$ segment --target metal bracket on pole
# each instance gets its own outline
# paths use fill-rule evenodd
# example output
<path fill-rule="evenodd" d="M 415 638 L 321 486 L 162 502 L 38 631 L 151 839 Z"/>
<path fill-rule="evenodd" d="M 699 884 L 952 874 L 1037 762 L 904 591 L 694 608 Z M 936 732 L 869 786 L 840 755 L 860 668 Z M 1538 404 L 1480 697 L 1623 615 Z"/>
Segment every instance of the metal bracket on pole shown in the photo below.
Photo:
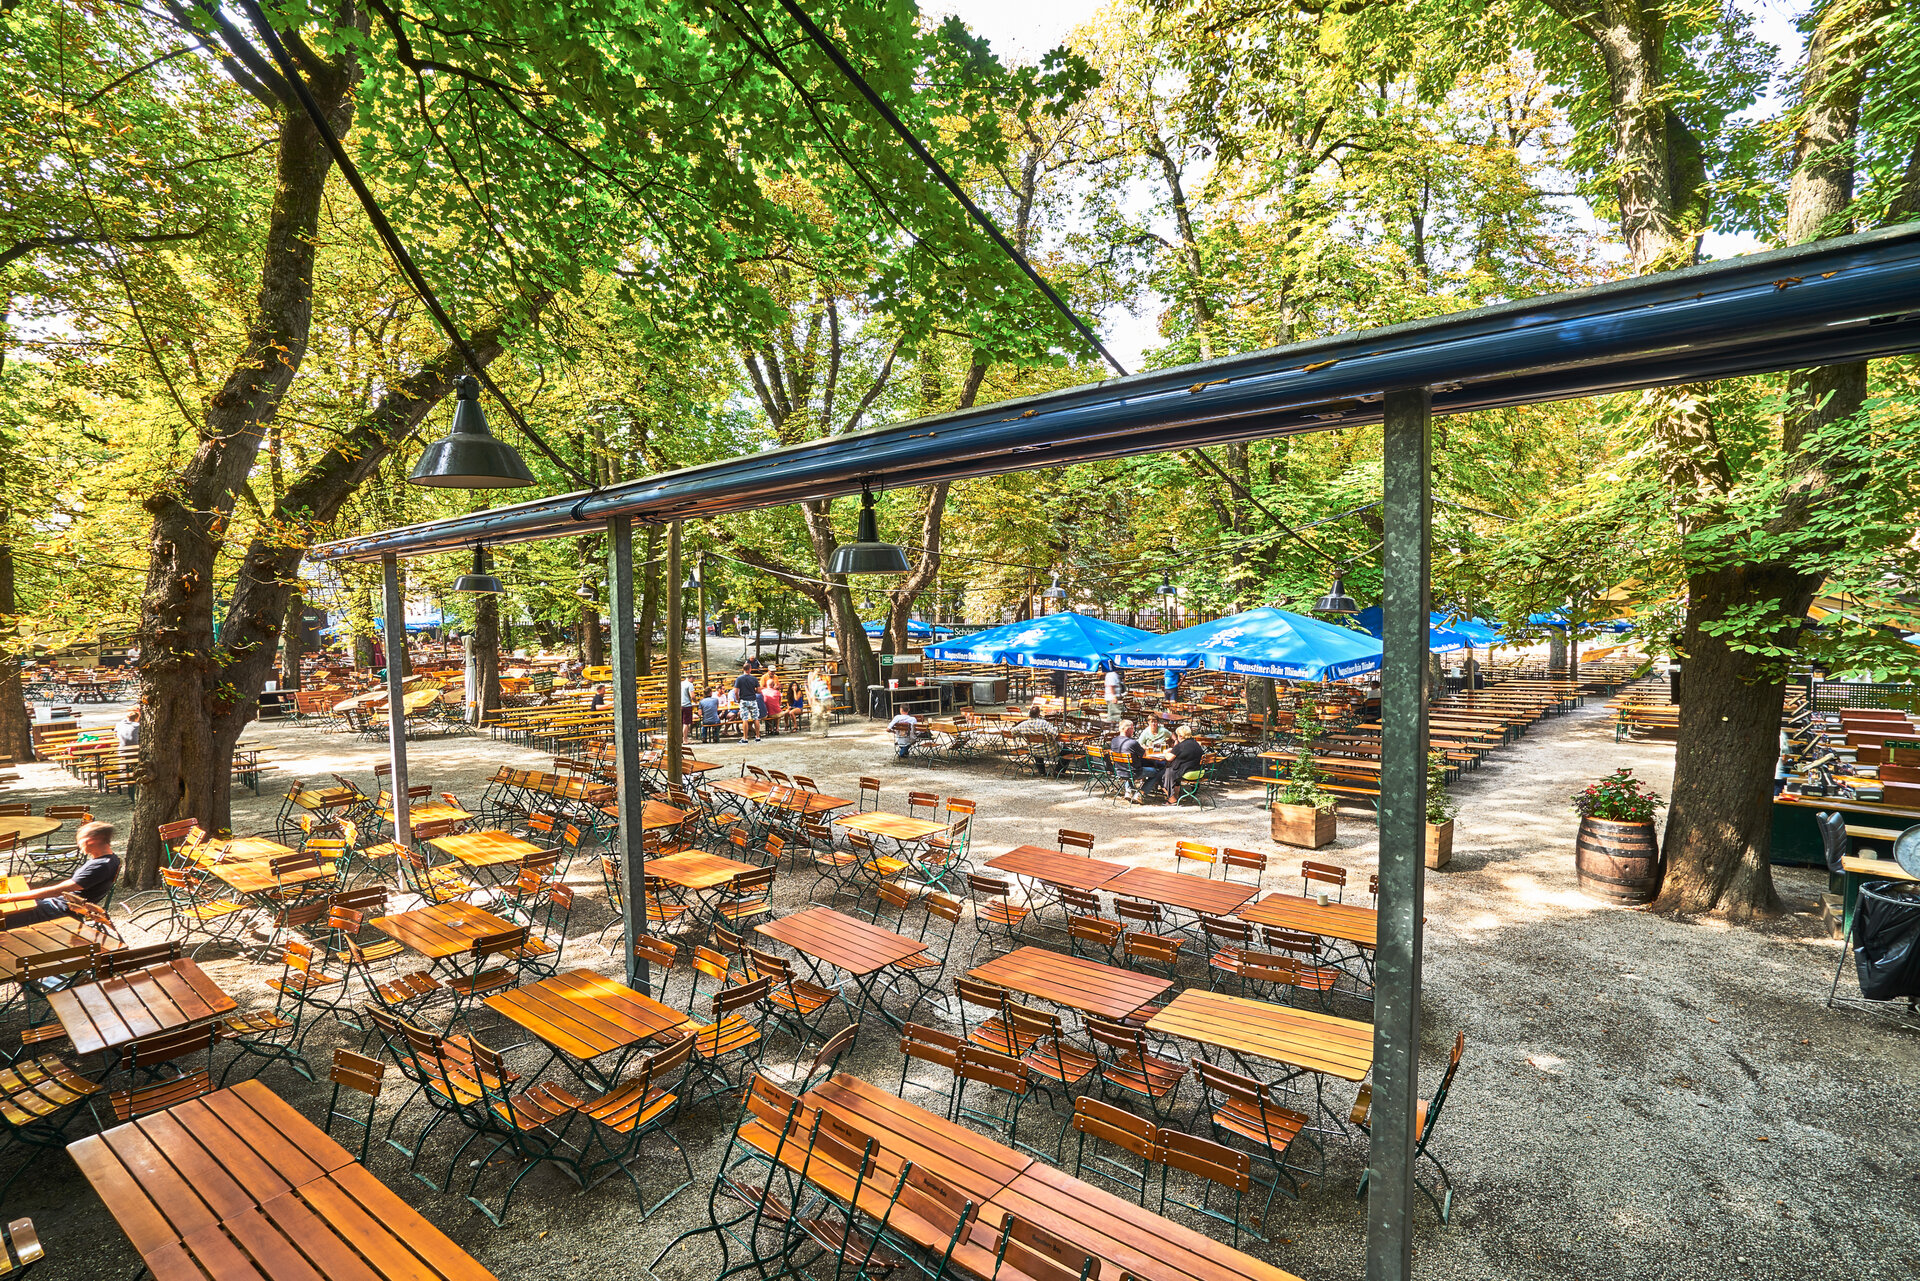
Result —
<path fill-rule="evenodd" d="M 1387 392 L 1384 407 L 1384 489 L 1382 747 L 1379 829 L 1379 929 L 1375 961 L 1373 1111 L 1367 1206 L 1367 1281 L 1406 1281 L 1410 1277 L 1418 1084 L 1429 679 L 1430 391 L 1420 388 Z"/>
<path fill-rule="evenodd" d="M 393 842 L 403 847 L 411 845 L 405 725 L 404 688 L 407 650 L 403 598 L 396 554 L 387 552 L 382 558 L 384 584 L 383 597 L 390 747 Z"/>
<path fill-rule="evenodd" d="M 611 626 L 612 699 L 615 719 L 616 776 L 621 859 L 623 934 L 626 943 L 624 966 L 629 987 L 650 994 L 650 966 L 634 950 L 634 941 L 646 933 L 643 839 L 645 796 L 641 781 L 637 681 L 638 652 L 634 623 L 634 593 L 631 518 L 617 517 L 608 520 L 608 573 Z"/>
<path fill-rule="evenodd" d="M 666 768 L 669 781 L 677 785 L 682 783 L 683 742 L 682 703 L 684 621 L 681 570 L 681 522 L 676 519 L 669 524 L 666 578 L 668 590 L 665 710 L 666 722 Z"/>

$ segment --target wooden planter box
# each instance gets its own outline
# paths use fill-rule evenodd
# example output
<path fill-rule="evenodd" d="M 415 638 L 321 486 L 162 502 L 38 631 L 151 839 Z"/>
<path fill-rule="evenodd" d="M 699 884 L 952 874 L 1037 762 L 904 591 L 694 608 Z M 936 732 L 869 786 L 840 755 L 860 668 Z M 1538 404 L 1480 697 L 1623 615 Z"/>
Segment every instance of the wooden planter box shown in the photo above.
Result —
<path fill-rule="evenodd" d="M 1276 804 L 1271 807 L 1270 830 L 1272 839 L 1280 844 L 1309 849 L 1319 849 L 1333 842 L 1337 833 L 1336 815 L 1331 812 L 1323 812 L 1312 806 Z"/>
<path fill-rule="evenodd" d="M 1426 823 L 1425 828 L 1425 866 L 1429 869 L 1442 869 L 1451 861 L 1454 821 L 1450 820 L 1443 824 Z"/>

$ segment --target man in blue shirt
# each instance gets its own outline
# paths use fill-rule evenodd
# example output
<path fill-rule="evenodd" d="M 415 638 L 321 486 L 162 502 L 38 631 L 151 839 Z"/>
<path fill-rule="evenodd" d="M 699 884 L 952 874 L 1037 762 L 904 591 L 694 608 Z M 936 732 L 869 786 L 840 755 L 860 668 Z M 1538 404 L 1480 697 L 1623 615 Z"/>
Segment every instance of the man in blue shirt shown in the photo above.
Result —
<path fill-rule="evenodd" d="M 33 902 L 33 908 L 11 914 L 7 924 L 13 927 L 72 916 L 67 904 L 67 896 L 77 894 L 93 903 L 103 905 L 111 893 L 121 868 L 121 859 L 113 850 L 112 842 L 115 830 L 110 823 L 96 821 L 83 824 L 75 836 L 82 861 L 68 879 L 15 893 L 0 894 L 0 903 Z"/>

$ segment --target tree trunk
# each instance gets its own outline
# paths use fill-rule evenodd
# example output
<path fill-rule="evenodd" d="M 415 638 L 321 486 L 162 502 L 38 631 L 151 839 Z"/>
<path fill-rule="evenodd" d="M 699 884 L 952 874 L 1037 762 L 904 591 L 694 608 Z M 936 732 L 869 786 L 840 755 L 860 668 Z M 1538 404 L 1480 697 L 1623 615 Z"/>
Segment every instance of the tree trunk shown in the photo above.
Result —
<path fill-rule="evenodd" d="M 501 701 L 499 677 L 500 669 L 500 653 L 499 596 L 490 593 L 480 595 L 476 601 L 476 618 L 473 636 L 474 662 L 476 671 L 474 705 L 470 712 L 474 724 L 480 724 L 485 715 L 499 709 Z"/>
<path fill-rule="evenodd" d="M 8 756 L 20 763 L 35 760 L 31 732 L 32 716 L 25 704 L 14 620 L 17 613 L 13 557 L 5 527 L 6 512 L 0 509 L 0 756 Z"/>
<path fill-rule="evenodd" d="M 601 616 L 596 604 L 583 602 L 579 619 L 581 661 L 585 666 L 598 667 L 605 663 L 605 649 Z"/>
<path fill-rule="evenodd" d="M 279 679 L 282 689 L 297 690 L 301 687 L 301 664 L 305 631 L 303 623 L 306 605 L 304 595 L 296 591 L 289 594 L 281 630 L 282 642 L 279 670 Z"/>
<path fill-rule="evenodd" d="M 651 676 L 653 635 L 659 621 L 661 605 L 661 567 L 658 563 L 662 538 L 662 527 L 656 523 L 646 527 L 645 560 L 637 641 L 638 651 L 637 667 L 641 676 Z M 705 627 L 705 620 L 701 619 L 701 627 Z"/>

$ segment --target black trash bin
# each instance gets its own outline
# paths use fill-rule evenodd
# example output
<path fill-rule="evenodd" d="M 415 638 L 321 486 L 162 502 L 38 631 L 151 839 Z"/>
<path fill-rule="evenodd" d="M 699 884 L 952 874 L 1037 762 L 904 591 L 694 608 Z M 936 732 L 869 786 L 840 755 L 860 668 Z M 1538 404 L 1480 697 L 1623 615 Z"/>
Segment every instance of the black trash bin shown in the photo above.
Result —
<path fill-rule="evenodd" d="M 1870 880 L 1860 886 L 1853 924 L 1855 965 L 1863 997 L 1877 1001 L 1905 999 L 1912 1005 L 1920 995 L 1920 883 Z"/>

